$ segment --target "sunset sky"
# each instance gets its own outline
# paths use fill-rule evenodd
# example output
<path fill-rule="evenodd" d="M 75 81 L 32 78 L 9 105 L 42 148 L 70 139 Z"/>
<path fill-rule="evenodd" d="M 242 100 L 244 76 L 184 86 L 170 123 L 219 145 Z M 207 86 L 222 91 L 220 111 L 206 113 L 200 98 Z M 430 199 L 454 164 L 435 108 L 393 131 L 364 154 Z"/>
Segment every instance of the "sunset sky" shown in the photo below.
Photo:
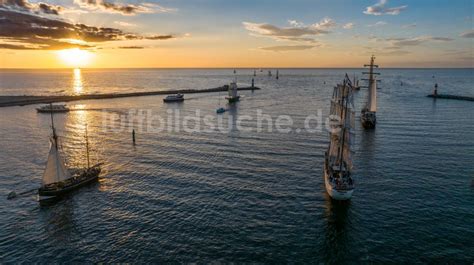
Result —
<path fill-rule="evenodd" d="M 472 0 L 446 1 L 422 0 L 390 0 L 348 1 L 336 0 L 281 1 L 277 0 L 252 1 L 188 0 L 138 1 L 128 0 L 66 0 L 60 1 L 0 0 L 0 68 L 49 68 L 82 67 L 96 68 L 129 67 L 361 67 L 373 53 L 384 67 L 474 67 L 474 34 L 472 16 L 474 8 Z"/>

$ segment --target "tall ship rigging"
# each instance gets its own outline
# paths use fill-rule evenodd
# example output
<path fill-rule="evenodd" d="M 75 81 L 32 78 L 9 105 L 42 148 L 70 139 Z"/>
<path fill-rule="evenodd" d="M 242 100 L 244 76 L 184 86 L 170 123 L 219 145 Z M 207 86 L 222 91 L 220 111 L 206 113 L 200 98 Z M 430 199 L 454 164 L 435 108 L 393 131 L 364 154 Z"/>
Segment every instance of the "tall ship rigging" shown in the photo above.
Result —
<path fill-rule="evenodd" d="M 377 82 L 376 75 L 378 75 L 381 73 L 375 73 L 373 69 L 379 66 L 374 64 L 375 57 L 373 55 L 371 58 L 370 64 L 363 66 L 365 67 L 369 67 L 369 72 L 364 72 L 364 74 L 368 74 L 368 79 L 362 79 L 368 81 L 368 94 L 366 106 L 362 109 L 361 114 L 361 120 L 363 128 L 370 129 L 375 128 L 376 124 L 376 120 L 377 98 L 376 99 Z"/>
<path fill-rule="evenodd" d="M 89 149 L 89 145 L 87 131 L 87 126 L 86 129 L 86 150 L 87 166 L 81 169 L 78 169 L 73 172 L 69 169 L 66 166 L 65 160 L 59 147 L 59 143 L 54 124 L 53 114 L 51 112 L 52 135 L 50 139 L 51 144 L 46 166 L 42 179 L 42 184 L 38 191 L 39 196 L 41 200 L 64 195 L 87 184 L 97 181 L 101 170 L 100 164 L 90 166 Z"/>
<path fill-rule="evenodd" d="M 325 153 L 324 170 L 325 188 L 330 197 L 336 200 L 347 200 L 351 198 L 355 187 L 352 172 L 353 165 L 352 161 L 353 145 L 355 134 L 355 115 L 353 97 L 353 86 L 347 74 L 342 84 L 338 84 L 334 89 L 331 101 L 330 114 L 329 118 L 331 127 L 329 135 L 330 141 L 328 149 Z"/>

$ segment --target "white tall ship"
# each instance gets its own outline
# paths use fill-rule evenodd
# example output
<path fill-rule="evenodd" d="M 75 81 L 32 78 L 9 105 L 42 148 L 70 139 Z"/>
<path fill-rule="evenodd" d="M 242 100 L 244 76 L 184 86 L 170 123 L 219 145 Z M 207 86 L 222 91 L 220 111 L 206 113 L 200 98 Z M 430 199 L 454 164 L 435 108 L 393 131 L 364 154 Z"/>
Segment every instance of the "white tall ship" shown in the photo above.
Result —
<path fill-rule="evenodd" d="M 370 65 L 364 65 L 365 67 L 369 67 L 369 72 L 364 72 L 364 74 L 368 74 L 368 79 L 362 79 L 368 81 L 368 95 L 367 102 L 366 106 L 362 109 L 361 114 L 361 120 L 363 128 L 370 129 L 375 128 L 376 122 L 377 99 L 376 95 L 377 85 L 376 75 L 380 74 L 374 72 L 374 68 L 378 68 L 378 65 L 374 64 L 375 57 L 372 55 Z"/>
<path fill-rule="evenodd" d="M 350 80 L 347 74 L 342 84 L 338 84 L 334 89 L 331 101 L 330 116 L 329 115 L 331 128 L 330 134 L 330 143 L 328 149 L 325 154 L 324 167 L 325 188 L 330 197 L 337 200 L 347 200 L 351 198 L 355 187 L 352 172 L 353 165 L 352 161 L 353 145 L 355 134 L 355 115 L 353 99 L 353 88 Z"/>

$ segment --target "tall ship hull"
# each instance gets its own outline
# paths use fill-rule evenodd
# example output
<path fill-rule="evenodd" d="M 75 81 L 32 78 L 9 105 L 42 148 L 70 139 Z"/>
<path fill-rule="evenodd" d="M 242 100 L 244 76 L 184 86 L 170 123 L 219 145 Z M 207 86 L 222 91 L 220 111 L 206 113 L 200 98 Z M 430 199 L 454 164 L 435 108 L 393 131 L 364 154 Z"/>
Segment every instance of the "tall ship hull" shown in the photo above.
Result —
<path fill-rule="evenodd" d="M 84 171 L 77 175 L 72 178 L 60 183 L 54 183 L 47 185 L 43 186 L 37 190 L 40 197 L 40 199 L 46 199 L 50 197 L 57 197 L 65 195 L 75 190 L 87 185 L 98 181 L 101 170 L 99 166 L 96 166 Z"/>
<path fill-rule="evenodd" d="M 338 187 L 338 184 L 333 176 L 335 172 L 332 172 L 329 167 L 327 157 L 327 153 L 326 155 L 324 165 L 324 172 L 325 188 L 327 192 L 330 197 L 336 200 L 350 200 L 354 191 L 354 184 L 350 185 L 346 185 Z"/>
<path fill-rule="evenodd" d="M 226 99 L 227 99 L 229 103 L 234 103 L 239 101 L 240 100 L 240 96 L 235 96 L 237 97 L 226 97 Z"/>
<path fill-rule="evenodd" d="M 371 112 L 367 110 L 362 110 L 361 115 L 361 121 L 363 128 L 367 129 L 371 129 L 375 128 L 376 124 L 376 114 L 375 112 Z"/>

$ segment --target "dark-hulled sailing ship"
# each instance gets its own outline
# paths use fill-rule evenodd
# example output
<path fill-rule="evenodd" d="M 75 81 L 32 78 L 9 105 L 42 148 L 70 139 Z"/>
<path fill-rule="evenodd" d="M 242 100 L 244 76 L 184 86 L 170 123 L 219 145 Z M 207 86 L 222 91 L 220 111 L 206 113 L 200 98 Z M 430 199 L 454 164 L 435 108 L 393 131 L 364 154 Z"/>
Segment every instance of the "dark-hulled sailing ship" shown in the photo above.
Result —
<path fill-rule="evenodd" d="M 89 150 L 89 145 L 86 126 L 86 140 L 87 162 L 87 166 L 72 173 L 71 170 L 66 167 L 65 160 L 59 147 L 58 138 L 54 125 L 53 115 L 51 112 L 52 134 L 50 140 L 51 144 L 48 158 L 42 181 L 42 186 L 37 190 L 41 200 L 64 195 L 87 184 L 97 181 L 101 170 L 100 163 L 90 167 Z"/>
<path fill-rule="evenodd" d="M 362 109 L 361 114 L 361 123 L 364 128 L 369 129 L 375 128 L 376 124 L 376 118 L 377 100 L 376 96 L 377 86 L 377 82 L 376 75 L 380 74 L 374 72 L 374 68 L 378 68 L 378 65 L 374 64 L 375 57 L 372 55 L 370 65 L 364 65 L 364 67 L 369 67 L 369 72 L 364 72 L 364 74 L 368 74 L 368 79 L 362 79 L 368 81 L 368 94 L 366 106 Z"/>

